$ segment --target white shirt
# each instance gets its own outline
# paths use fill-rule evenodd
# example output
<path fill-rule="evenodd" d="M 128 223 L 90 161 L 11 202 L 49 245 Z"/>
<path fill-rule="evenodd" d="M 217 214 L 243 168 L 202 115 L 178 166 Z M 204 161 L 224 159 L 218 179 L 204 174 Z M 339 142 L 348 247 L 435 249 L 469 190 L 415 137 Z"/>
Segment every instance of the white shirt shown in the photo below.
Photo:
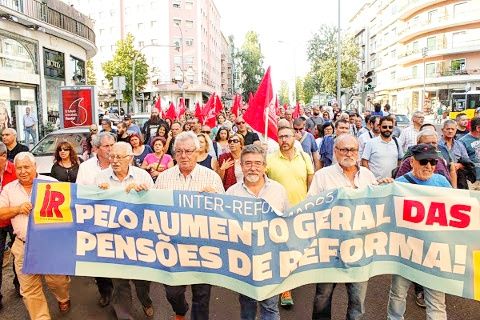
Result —
<path fill-rule="evenodd" d="M 342 187 L 361 188 L 370 185 L 376 185 L 377 181 L 373 173 L 365 167 L 360 167 L 354 178 L 354 183 L 352 184 L 349 178 L 344 174 L 343 170 L 338 163 L 327 167 L 325 167 L 316 172 L 313 179 L 309 190 L 307 196 L 311 196 L 319 194 L 321 192 Z"/>
<path fill-rule="evenodd" d="M 250 197 L 262 199 L 266 201 L 274 210 L 277 215 L 281 216 L 286 213 L 289 207 L 287 191 L 281 184 L 264 176 L 265 180 L 265 184 L 264 185 L 257 196 L 248 189 L 243 180 L 240 181 L 230 187 L 226 192 L 227 195 L 231 195 L 245 197 Z"/>
<path fill-rule="evenodd" d="M 77 176 L 76 183 L 82 185 L 95 185 L 95 180 L 96 176 L 100 174 L 104 169 L 100 168 L 99 162 L 96 156 L 95 156 L 80 164 Z"/>
<path fill-rule="evenodd" d="M 27 202 L 31 202 L 31 194 L 28 194 L 18 179 L 11 182 L 4 187 L 0 195 L 0 208 L 20 206 L 23 203 Z M 29 215 L 19 214 L 12 218 L 11 217 L 11 222 L 14 232 L 22 241 L 26 240 L 27 231 L 28 227 Z M 49 181 L 58 181 L 51 177 L 42 175 L 38 175 L 37 179 Z"/>
<path fill-rule="evenodd" d="M 398 140 L 399 144 L 402 149 L 403 152 L 406 152 L 409 147 L 417 144 L 417 136 L 419 132 L 419 131 L 415 129 L 413 125 L 402 130 Z"/>
<path fill-rule="evenodd" d="M 101 171 L 95 178 L 95 185 L 99 186 L 98 185 L 102 183 L 108 183 L 110 187 L 119 187 L 126 188 L 130 183 L 140 184 L 144 184 L 150 189 L 154 187 L 153 181 L 150 175 L 146 170 L 133 166 L 129 166 L 128 173 L 126 177 L 121 181 L 118 178 L 111 167 Z"/>
<path fill-rule="evenodd" d="M 363 149 L 362 159 L 368 160 L 368 166 L 377 179 L 391 177 L 392 170 L 396 168 L 399 160 L 402 158 L 403 153 L 392 138 L 389 142 L 384 141 L 381 137 L 377 137 L 366 142 L 364 150 Z"/>
<path fill-rule="evenodd" d="M 366 142 L 376 137 L 374 133 L 369 130 L 368 130 L 362 134 L 358 137 L 359 147 L 359 153 L 358 153 L 360 158 L 362 157 L 363 151 L 365 147 Z"/>
<path fill-rule="evenodd" d="M 163 189 L 187 191 L 201 191 L 207 187 L 213 187 L 217 193 L 225 193 L 222 181 L 216 172 L 212 170 L 197 164 L 189 175 L 185 177 L 180 171 L 178 165 L 177 165 L 164 171 L 161 175 L 159 175 L 155 183 L 155 188 L 159 189 Z"/>

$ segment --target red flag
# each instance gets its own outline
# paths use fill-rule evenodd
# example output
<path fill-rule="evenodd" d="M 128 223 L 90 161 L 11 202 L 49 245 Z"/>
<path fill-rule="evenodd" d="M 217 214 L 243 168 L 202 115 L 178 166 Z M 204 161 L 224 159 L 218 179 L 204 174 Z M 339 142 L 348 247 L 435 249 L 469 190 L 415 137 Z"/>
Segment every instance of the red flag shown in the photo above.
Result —
<path fill-rule="evenodd" d="M 170 102 L 169 108 L 168 109 L 165 114 L 165 118 L 167 118 L 173 121 L 175 121 L 175 120 L 177 116 L 173 102 Z"/>
<path fill-rule="evenodd" d="M 248 102 L 249 106 L 250 106 L 254 97 L 251 91 L 249 94 L 249 98 Z"/>
<path fill-rule="evenodd" d="M 238 117 L 240 108 L 240 102 L 241 96 L 237 94 L 234 98 L 234 102 L 233 103 L 231 112 L 237 117 Z"/>
<path fill-rule="evenodd" d="M 294 119 L 298 118 L 301 114 L 301 110 L 300 107 L 301 109 L 299 102 L 297 102 L 297 103 L 294 110 L 292 114 L 292 118 Z"/>
<path fill-rule="evenodd" d="M 161 99 L 162 98 L 158 97 L 157 98 L 154 105 L 154 109 L 155 109 L 160 113 L 162 114 L 163 112 L 162 113 L 161 103 Z"/>
<path fill-rule="evenodd" d="M 206 104 L 204 106 L 202 110 L 202 123 L 203 125 L 207 125 L 211 128 L 215 127 L 216 125 L 216 95 L 214 92 L 210 97 Z"/>
<path fill-rule="evenodd" d="M 269 67 L 259 85 L 257 91 L 249 103 L 249 107 L 243 115 L 244 120 L 255 130 L 263 134 L 265 133 L 266 124 L 268 121 L 267 136 L 276 141 L 278 140 L 277 135 L 277 121 L 275 111 L 275 97 L 274 97 Z"/>
<path fill-rule="evenodd" d="M 215 95 L 214 102 L 215 116 L 222 112 L 223 108 L 223 106 L 220 97 L 218 95 L 214 94 Z"/>
<path fill-rule="evenodd" d="M 278 99 L 278 95 L 276 95 L 275 100 L 275 113 L 277 116 L 280 115 L 280 109 Z"/>
<path fill-rule="evenodd" d="M 184 98 L 180 98 L 180 101 L 178 107 L 176 109 L 177 118 L 180 118 L 184 113 L 185 115 L 186 109 L 184 101 Z"/>
<path fill-rule="evenodd" d="M 288 104 L 286 103 L 284 103 L 283 107 L 285 112 L 288 108 Z"/>
<path fill-rule="evenodd" d="M 203 121 L 202 113 L 202 109 L 198 101 L 197 100 L 195 107 L 195 114 L 194 114 L 197 119 L 202 123 Z"/>

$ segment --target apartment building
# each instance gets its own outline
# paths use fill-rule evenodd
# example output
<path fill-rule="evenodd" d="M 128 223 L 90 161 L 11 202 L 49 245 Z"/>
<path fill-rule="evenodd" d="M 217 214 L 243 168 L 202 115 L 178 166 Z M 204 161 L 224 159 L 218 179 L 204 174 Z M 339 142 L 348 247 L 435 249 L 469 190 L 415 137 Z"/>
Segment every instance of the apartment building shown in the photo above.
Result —
<path fill-rule="evenodd" d="M 349 23 L 349 32 L 353 33 L 360 48 L 359 66 L 360 70 L 358 79 L 357 94 L 361 96 L 364 103 L 369 97 L 373 101 L 390 104 L 396 113 L 411 113 L 416 110 L 432 112 L 441 104 L 449 107 L 452 93 L 475 89 L 480 86 L 480 0 L 367 0 L 351 19 Z M 373 71 L 373 90 L 365 92 L 363 83 L 364 77 L 369 71 Z"/>
<path fill-rule="evenodd" d="M 157 96 L 161 96 L 164 106 L 170 101 L 177 103 L 181 97 L 185 98 L 186 105 L 192 108 L 197 101 L 204 101 L 214 92 L 222 95 L 222 51 L 224 38 L 220 30 L 220 15 L 213 0 L 176 0 L 154 1 L 126 0 L 101 1 L 91 0 L 68 0 L 76 7 L 95 20 L 95 27 L 99 51 L 94 61 L 98 84 L 103 86 L 103 92 L 107 93 L 108 84 L 104 79 L 101 64 L 111 59 L 116 49 L 116 42 L 130 33 L 135 37 L 135 47 L 145 54 L 149 69 L 149 80 L 143 92 L 138 92 L 136 98 L 140 110 L 147 110 Z"/>

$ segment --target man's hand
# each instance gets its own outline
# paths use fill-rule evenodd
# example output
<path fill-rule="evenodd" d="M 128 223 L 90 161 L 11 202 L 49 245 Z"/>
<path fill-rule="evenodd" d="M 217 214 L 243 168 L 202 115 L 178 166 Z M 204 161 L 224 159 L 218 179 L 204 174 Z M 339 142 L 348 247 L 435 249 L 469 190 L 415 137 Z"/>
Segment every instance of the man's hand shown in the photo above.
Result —
<path fill-rule="evenodd" d="M 394 179 L 389 177 L 380 179 L 377 180 L 378 184 L 384 184 L 393 183 L 394 181 Z"/>
<path fill-rule="evenodd" d="M 28 215 L 32 209 L 32 204 L 29 202 L 23 202 L 18 208 L 18 214 L 21 214 Z"/>
<path fill-rule="evenodd" d="M 98 185 L 99 188 L 103 190 L 105 190 L 109 189 L 109 184 L 107 183 L 102 183 Z"/>
<path fill-rule="evenodd" d="M 130 183 L 126 188 L 125 190 L 128 194 L 131 190 L 135 190 L 137 192 L 143 191 L 147 191 L 148 190 L 148 186 L 145 184 L 140 184 Z"/>
<path fill-rule="evenodd" d="M 216 191 L 213 187 L 209 186 L 207 186 L 200 191 L 200 192 L 215 193 L 216 193 Z"/>

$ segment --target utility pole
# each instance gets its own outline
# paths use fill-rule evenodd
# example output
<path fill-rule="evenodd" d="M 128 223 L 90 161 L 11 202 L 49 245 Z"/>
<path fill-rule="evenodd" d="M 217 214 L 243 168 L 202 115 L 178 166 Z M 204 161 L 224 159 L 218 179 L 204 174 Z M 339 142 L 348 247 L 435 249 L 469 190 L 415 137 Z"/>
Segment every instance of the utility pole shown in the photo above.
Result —
<path fill-rule="evenodd" d="M 427 47 L 423 47 L 422 49 L 423 67 L 423 88 L 422 92 L 421 105 L 420 105 L 418 110 L 420 111 L 424 111 L 423 110 L 425 103 L 426 83 L 426 63 L 425 58 L 427 57 L 428 53 L 428 49 Z"/>
<path fill-rule="evenodd" d="M 338 29 L 337 50 L 337 92 L 336 94 L 337 98 L 337 102 L 340 109 L 340 111 L 342 107 L 341 104 L 341 41 L 340 26 L 341 28 L 340 19 L 340 4 L 341 0 L 338 0 Z"/>

